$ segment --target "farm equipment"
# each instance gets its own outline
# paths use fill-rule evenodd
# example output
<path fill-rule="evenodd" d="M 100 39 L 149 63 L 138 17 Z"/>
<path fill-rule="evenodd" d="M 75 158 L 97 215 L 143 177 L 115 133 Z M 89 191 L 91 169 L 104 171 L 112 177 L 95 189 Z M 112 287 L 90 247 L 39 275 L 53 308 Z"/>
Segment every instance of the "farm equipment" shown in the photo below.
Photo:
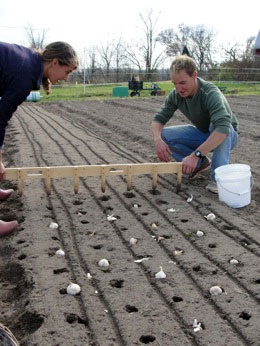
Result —
<path fill-rule="evenodd" d="M 129 80 L 128 85 L 129 90 L 133 90 L 132 91 L 130 94 L 131 97 L 138 96 L 140 96 L 140 91 L 145 90 L 151 90 L 151 96 L 162 95 L 166 94 L 165 93 L 165 92 L 161 90 L 161 89 L 156 83 L 152 83 L 150 88 L 143 88 L 143 81 L 130 81 Z"/>
<path fill-rule="evenodd" d="M 55 178 L 63 178 L 72 177 L 74 182 L 74 192 L 78 194 L 79 178 L 90 176 L 94 177 L 96 176 L 101 178 L 101 188 L 102 192 L 105 192 L 106 184 L 106 177 L 110 176 L 121 175 L 126 176 L 127 184 L 127 191 L 131 190 L 132 186 L 132 179 L 133 175 L 148 174 L 152 175 L 152 189 L 155 190 L 157 185 L 158 178 L 158 174 L 162 174 L 165 173 L 170 174 L 174 173 L 177 174 L 177 192 L 179 192 L 181 188 L 182 174 L 182 163 L 172 162 L 168 163 L 153 163 L 131 164 L 121 164 L 93 165 L 71 166 L 36 167 L 18 168 L 6 168 L 6 179 L 11 180 L 18 180 L 18 192 L 22 195 L 22 189 L 23 181 L 27 179 L 43 179 L 45 182 L 47 193 L 50 194 L 51 188 L 51 181 Z"/>

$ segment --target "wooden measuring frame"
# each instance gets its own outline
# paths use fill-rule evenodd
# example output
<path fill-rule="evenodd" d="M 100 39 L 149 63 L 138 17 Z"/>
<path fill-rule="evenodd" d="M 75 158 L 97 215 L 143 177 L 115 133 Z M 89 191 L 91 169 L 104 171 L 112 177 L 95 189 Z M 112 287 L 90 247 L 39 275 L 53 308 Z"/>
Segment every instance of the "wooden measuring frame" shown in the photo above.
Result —
<path fill-rule="evenodd" d="M 102 192 L 105 192 L 106 184 L 106 179 L 108 176 L 123 175 L 127 177 L 127 191 L 131 190 L 132 186 L 132 177 L 135 175 L 148 174 L 153 176 L 152 185 L 152 189 L 155 190 L 157 185 L 158 178 L 158 174 L 173 173 L 177 174 L 177 192 L 179 192 L 181 188 L 182 176 L 182 163 L 171 162 L 169 163 L 153 163 L 131 164 L 118 164 L 96 165 L 65 166 L 39 167 L 11 168 L 6 168 L 6 180 L 18 180 L 18 190 L 21 195 L 22 193 L 23 180 L 30 179 L 44 179 L 46 184 L 47 193 L 50 194 L 51 190 L 51 179 L 72 177 L 74 181 L 74 192 L 78 194 L 79 179 L 80 177 L 97 176 L 101 178 L 101 188 Z"/>

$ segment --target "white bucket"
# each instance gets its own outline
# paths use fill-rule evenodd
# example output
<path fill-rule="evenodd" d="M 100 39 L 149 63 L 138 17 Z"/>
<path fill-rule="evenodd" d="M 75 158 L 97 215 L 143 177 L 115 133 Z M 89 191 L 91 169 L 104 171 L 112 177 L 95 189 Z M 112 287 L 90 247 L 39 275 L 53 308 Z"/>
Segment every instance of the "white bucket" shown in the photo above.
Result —
<path fill-rule="evenodd" d="M 219 167 L 215 169 L 215 176 L 217 184 L 219 200 L 225 202 L 229 207 L 236 208 L 240 208 L 250 204 L 251 200 L 252 179 L 250 166 L 243 164 L 230 164 Z"/>
<path fill-rule="evenodd" d="M 40 99 L 40 92 L 38 91 L 31 91 L 29 95 L 27 96 L 26 101 L 35 102 L 39 101 Z"/>

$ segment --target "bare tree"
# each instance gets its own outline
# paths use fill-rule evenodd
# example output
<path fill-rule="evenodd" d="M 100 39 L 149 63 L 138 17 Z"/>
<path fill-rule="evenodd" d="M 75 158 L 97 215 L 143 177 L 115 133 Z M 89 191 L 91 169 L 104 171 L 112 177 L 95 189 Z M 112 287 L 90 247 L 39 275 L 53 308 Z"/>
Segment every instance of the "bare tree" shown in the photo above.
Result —
<path fill-rule="evenodd" d="M 114 50 L 115 55 L 114 60 L 115 69 L 116 73 L 116 82 L 119 82 L 119 76 L 120 68 L 122 68 L 125 64 L 126 66 L 126 57 L 125 48 L 126 46 L 120 37 L 119 40 L 115 43 Z"/>
<path fill-rule="evenodd" d="M 160 52 L 156 51 L 158 44 L 160 43 L 157 39 L 156 25 L 159 17 L 159 15 L 154 17 L 152 10 L 149 10 L 145 16 L 139 13 L 142 24 L 142 30 L 144 34 L 144 40 L 142 40 L 134 46 L 127 48 L 127 52 L 129 61 L 141 71 L 143 66 L 144 66 L 145 71 L 148 75 L 148 81 L 151 77 L 151 74 L 158 69 L 160 65 L 164 62 L 167 57 L 163 48 Z"/>
<path fill-rule="evenodd" d="M 198 25 L 193 27 L 192 27 L 190 36 L 191 42 L 191 53 L 193 57 L 197 62 L 200 71 L 204 71 L 215 66 L 217 64 L 215 63 L 212 56 L 214 52 L 213 44 L 214 40 L 215 33 L 211 29 L 207 29 L 204 25 Z"/>
<path fill-rule="evenodd" d="M 168 56 L 172 56 L 183 53 L 182 52 L 185 46 L 189 49 L 190 54 L 195 60 L 198 66 L 199 70 L 205 70 L 214 66 L 216 64 L 213 60 L 213 53 L 215 52 L 215 48 L 213 46 L 215 35 L 214 30 L 209 29 L 203 25 L 189 26 L 184 24 L 180 24 L 176 30 L 170 28 L 163 31 L 158 35 L 158 39 L 162 44 L 166 46 L 166 49 Z"/>
<path fill-rule="evenodd" d="M 84 56 L 82 60 L 82 65 L 85 70 L 85 73 L 84 70 L 82 76 L 85 74 L 86 83 L 89 84 L 95 82 L 95 76 L 97 72 L 98 68 L 97 56 L 96 51 L 97 53 L 97 48 L 96 46 L 92 46 L 87 49 L 84 49 Z"/>
<path fill-rule="evenodd" d="M 107 42 L 106 45 L 102 45 L 98 50 L 101 60 L 101 64 L 104 65 L 105 71 L 105 73 L 107 81 L 109 80 L 111 66 L 112 64 L 115 51 L 115 43 L 113 39 L 111 42 Z"/>
<path fill-rule="evenodd" d="M 182 53 L 184 47 L 186 47 L 190 46 L 190 35 L 191 27 L 189 27 L 183 24 L 179 24 L 177 31 L 171 28 L 166 29 L 160 32 L 157 39 L 166 47 L 166 52 L 168 56 L 174 56 Z"/>
<path fill-rule="evenodd" d="M 43 49 L 45 44 L 46 37 L 48 29 L 44 29 L 40 30 L 38 29 L 34 29 L 32 25 L 29 22 L 27 26 L 25 29 L 27 38 L 29 45 L 30 48 L 39 49 Z"/>
<path fill-rule="evenodd" d="M 241 57 L 241 46 L 237 43 L 232 44 L 231 46 L 230 42 L 226 47 L 222 46 L 221 48 L 224 53 L 224 58 L 226 62 L 232 62 L 234 63 L 238 61 Z"/>

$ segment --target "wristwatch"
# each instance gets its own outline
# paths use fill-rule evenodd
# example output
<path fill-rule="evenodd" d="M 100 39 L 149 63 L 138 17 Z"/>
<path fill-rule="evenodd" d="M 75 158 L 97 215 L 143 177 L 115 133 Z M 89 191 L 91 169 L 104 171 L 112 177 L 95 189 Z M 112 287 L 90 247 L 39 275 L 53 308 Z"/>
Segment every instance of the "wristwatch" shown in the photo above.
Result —
<path fill-rule="evenodd" d="M 199 150 L 196 150 L 194 153 L 196 157 L 200 158 L 201 159 L 204 157 Z"/>

